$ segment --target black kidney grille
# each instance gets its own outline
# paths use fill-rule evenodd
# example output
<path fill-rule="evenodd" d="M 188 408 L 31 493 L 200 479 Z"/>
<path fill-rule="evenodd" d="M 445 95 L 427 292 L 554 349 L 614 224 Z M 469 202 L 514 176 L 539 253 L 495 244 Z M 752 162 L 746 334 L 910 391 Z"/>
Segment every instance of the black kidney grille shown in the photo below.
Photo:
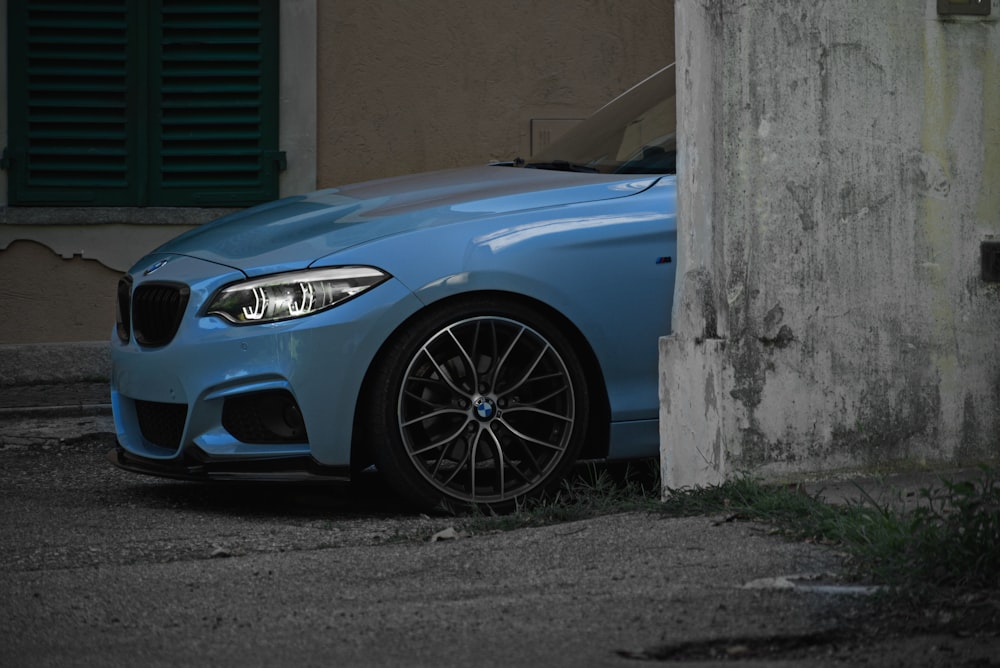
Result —
<path fill-rule="evenodd" d="M 163 448 L 176 449 L 180 446 L 186 419 L 187 409 L 187 404 L 179 404 L 143 401 L 137 400 L 135 404 L 136 414 L 140 429 L 144 438 L 148 441 Z"/>
<path fill-rule="evenodd" d="M 117 335 L 122 342 L 127 343 L 130 337 L 131 317 L 131 312 L 130 303 L 132 282 L 130 276 L 124 276 L 119 280 L 117 289 L 116 312 L 116 323 Z"/>
<path fill-rule="evenodd" d="M 142 284 L 133 291 L 131 310 L 132 326 L 136 341 L 142 345 L 154 347 L 164 346 L 172 340 L 178 329 L 189 298 L 189 289 L 185 286 L 169 284 Z"/>

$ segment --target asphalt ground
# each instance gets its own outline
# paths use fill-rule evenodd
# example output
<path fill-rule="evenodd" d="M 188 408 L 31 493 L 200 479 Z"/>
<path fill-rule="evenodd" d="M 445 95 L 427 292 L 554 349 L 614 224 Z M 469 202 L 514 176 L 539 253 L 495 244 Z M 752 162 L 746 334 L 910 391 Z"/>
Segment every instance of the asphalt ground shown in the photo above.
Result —
<path fill-rule="evenodd" d="M 842 555 L 830 546 L 786 540 L 763 525 L 720 517 L 667 518 L 651 513 L 627 513 L 553 525 L 469 536 L 453 533 L 454 519 L 416 514 L 386 499 L 376 488 L 228 485 L 204 485 L 137 476 L 112 467 L 103 456 L 114 445 L 113 422 L 101 382 L 4 389 L 0 411 L 0 659 L 4 666 L 179 665 L 250 666 L 292 665 L 427 666 L 624 666 L 644 662 L 674 665 L 895 666 L 995 665 L 1000 648 L 997 637 L 933 631 L 898 635 L 867 618 L 870 590 L 846 579 Z M 828 479 L 811 482 L 809 488 L 844 502 L 862 494 L 904 499 L 942 474 L 926 471 L 897 478 Z"/>

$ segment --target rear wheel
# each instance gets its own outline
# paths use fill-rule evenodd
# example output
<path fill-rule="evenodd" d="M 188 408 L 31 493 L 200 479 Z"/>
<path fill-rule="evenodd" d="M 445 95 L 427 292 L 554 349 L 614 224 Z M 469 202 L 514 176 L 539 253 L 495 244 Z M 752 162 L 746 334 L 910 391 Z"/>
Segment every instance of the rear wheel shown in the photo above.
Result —
<path fill-rule="evenodd" d="M 561 479 L 579 455 L 585 435 L 588 397 L 583 371 L 571 344 L 548 319 L 534 309 L 521 304 L 489 299 L 480 301 L 454 303 L 419 316 L 387 348 L 375 367 L 366 408 L 369 435 L 373 438 L 377 466 L 394 489 L 423 508 L 481 505 L 500 512 L 512 509 L 520 498 L 540 495 Z"/>

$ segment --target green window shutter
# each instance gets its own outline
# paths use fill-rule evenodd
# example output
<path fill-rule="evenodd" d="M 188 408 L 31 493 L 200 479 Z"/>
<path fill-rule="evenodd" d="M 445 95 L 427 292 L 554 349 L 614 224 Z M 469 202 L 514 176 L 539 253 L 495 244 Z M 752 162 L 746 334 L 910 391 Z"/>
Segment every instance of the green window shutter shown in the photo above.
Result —
<path fill-rule="evenodd" d="M 9 191 L 12 205 L 195 206 L 243 206 L 277 198 L 281 153 L 277 150 L 278 48 L 278 0 L 101 0 L 86 3 L 63 0 L 10 0 L 8 4 L 10 93 Z"/>
<path fill-rule="evenodd" d="M 246 205 L 277 198 L 277 102 L 278 98 L 277 43 L 278 6 L 275 0 L 161 0 L 154 5 L 152 35 L 160 50 L 152 60 L 151 80 L 158 83 L 154 93 L 153 116 L 150 131 L 153 155 L 150 178 L 150 197 L 161 205 Z"/>
<path fill-rule="evenodd" d="M 12 204 L 99 205 L 127 205 L 134 201 L 140 189 L 136 173 L 140 156 L 136 143 L 138 117 L 131 111 L 138 72 L 129 53 L 130 24 L 134 23 L 126 0 L 80 3 L 11 0 L 9 5 L 10 141 L 7 154 L 10 161 L 10 196 Z"/>

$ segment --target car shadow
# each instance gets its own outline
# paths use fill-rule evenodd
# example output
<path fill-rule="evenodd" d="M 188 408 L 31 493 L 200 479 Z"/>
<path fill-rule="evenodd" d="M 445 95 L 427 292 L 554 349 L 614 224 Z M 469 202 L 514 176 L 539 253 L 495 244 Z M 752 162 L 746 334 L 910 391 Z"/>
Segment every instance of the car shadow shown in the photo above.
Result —
<path fill-rule="evenodd" d="M 150 478 L 146 481 L 129 484 L 123 491 L 130 501 L 153 509 L 160 508 L 275 518 L 352 517 L 420 516 L 420 511 L 409 506 L 373 475 L 362 480 L 350 482 L 285 483 L 281 482 L 190 482 Z"/>

